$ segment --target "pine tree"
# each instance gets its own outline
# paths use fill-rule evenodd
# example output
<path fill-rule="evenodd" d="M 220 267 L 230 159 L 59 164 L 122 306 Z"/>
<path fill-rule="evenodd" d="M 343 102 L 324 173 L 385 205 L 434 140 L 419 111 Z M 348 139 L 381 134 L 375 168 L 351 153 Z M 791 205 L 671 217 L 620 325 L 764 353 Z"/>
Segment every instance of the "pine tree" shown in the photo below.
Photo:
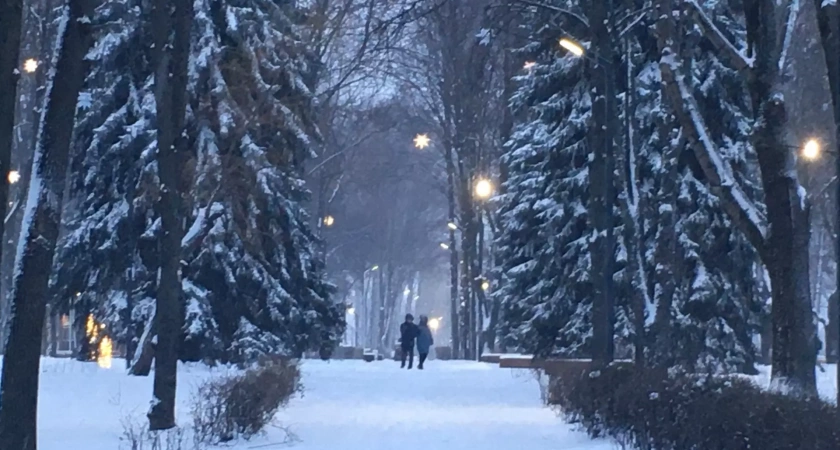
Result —
<path fill-rule="evenodd" d="M 501 231 L 496 243 L 499 287 L 493 294 L 503 307 L 499 326 L 506 347 L 543 355 L 552 354 L 579 356 L 586 354 L 591 327 L 588 317 L 592 292 L 589 276 L 588 237 L 591 232 L 587 219 L 588 150 L 586 142 L 590 112 L 589 87 L 583 76 L 581 60 L 570 56 L 556 58 L 556 40 L 548 29 L 521 52 L 537 59 L 519 79 L 521 86 L 512 99 L 512 106 L 525 112 L 526 120 L 516 125 L 503 158 L 510 175 L 499 198 L 499 220 Z"/>
<path fill-rule="evenodd" d="M 304 206 L 309 194 L 302 181 L 302 167 L 319 135 L 315 127 L 311 89 L 318 65 L 296 37 L 303 17 L 293 2 L 205 0 L 196 4 L 190 71 L 187 139 L 192 150 L 183 179 L 190 189 L 186 198 L 186 234 L 183 240 L 183 292 L 186 314 L 181 359 L 244 362 L 272 352 L 298 355 L 312 349 L 328 356 L 343 334 L 345 309 L 331 300 L 332 286 L 325 281 L 324 264 Z M 57 286 L 67 294 L 74 279 L 88 280 L 79 290 L 94 300 L 100 314 L 126 341 L 139 343 L 149 334 L 158 258 L 155 247 L 160 224 L 152 205 L 159 189 L 156 162 L 150 150 L 154 144 L 154 104 L 149 89 L 148 56 L 132 58 L 138 71 L 131 86 L 127 109 L 120 105 L 110 109 L 119 120 L 98 119 L 106 125 L 115 124 L 118 145 L 104 144 L 98 160 L 113 158 L 115 164 L 98 164 L 95 152 L 81 162 L 88 175 L 77 183 L 82 212 L 68 236 L 67 254 L 79 254 L 78 262 L 61 265 Z M 145 38 L 141 25 L 127 25 L 124 30 L 124 53 L 143 54 L 128 41 Z M 125 164 L 123 184 L 105 189 L 108 175 L 118 161 Z M 126 127 L 122 109 L 142 114 L 142 124 L 132 115 Z M 90 130 L 99 134 L 106 127 L 91 121 Z M 118 81 L 107 81 L 100 85 L 105 93 Z M 119 252 L 119 258 L 108 259 L 103 251 Z M 106 34 L 100 41 L 115 41 Z M 94 134 L 90 142 L 100 143 Z M 115 50 L 108 57 L 119 57 Z"/>
<path fill-rule="evenodd" d="M 619 197 L 622 213 L 616 234 L 622 235 L 616 257 L 617 339 L 620 349 L 632 344 L 648 348 L 644 357 L 659 365 L 718 370 L 752 370 L 756 352 L 751 340 L 764 313 L 753 271 L 758 256 L 728 217 L 707 183 L 690 148 L 680 137 L 680 126 L 665 107 L 660 89 L 659 58 L 652 18 L 642 18 L 628 32 L 612 72 L 618 80 L 623 142 L 616 175 L 625 182 Z M 500 332 L 513 347 L 523 351 L 567 355 L 587 354 L 584 343 L 589 331 L 588 303 L 593 293 L 587 287 L 587 236 L 592 233 L 586 214 L 588 176 L 585 141 L 590 104 L 588 87 L 580 77 L 581 59 L 556 58 L 556 35 L 545 29 L 547 38 L 534 42 L 521 53 L 538 61 L 519 80 L 521 86 L 511 103 L 526 111 L 527 119 L 518 125 L 505 157 L 510 176 L 500 200 L 499 276 L 501 288 L 495 293 L 504 306 Z M 752 200 L 760 199 L 753 151 L 749 144 L 746 95 L 732 73 L 705 51 L 698 32 L 692 83 L 710 116 L 721 118 L 711 136 L 726 151 L 724 157 Z M 719 24 L 738 34 L 737 24 L 726 21 L 726 9 L 720 6 Z M 558 5 L 574 12 L 576 5 Z"/>

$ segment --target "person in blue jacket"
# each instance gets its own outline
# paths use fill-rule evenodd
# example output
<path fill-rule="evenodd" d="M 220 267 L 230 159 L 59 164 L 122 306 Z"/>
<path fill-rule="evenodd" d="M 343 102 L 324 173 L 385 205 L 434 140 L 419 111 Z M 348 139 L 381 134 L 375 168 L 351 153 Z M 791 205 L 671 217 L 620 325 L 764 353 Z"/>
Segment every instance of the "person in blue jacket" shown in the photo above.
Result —
<path fill-rule="evenodd" d="M 429 353 L 431 347 L 434 343 L 433 336 L 428 324 L 428 316 L 421 316 L 418 326 L 418 332 L 416 340 L 416 344 L 419 356 L 418 370 L 422 370 Z"/>

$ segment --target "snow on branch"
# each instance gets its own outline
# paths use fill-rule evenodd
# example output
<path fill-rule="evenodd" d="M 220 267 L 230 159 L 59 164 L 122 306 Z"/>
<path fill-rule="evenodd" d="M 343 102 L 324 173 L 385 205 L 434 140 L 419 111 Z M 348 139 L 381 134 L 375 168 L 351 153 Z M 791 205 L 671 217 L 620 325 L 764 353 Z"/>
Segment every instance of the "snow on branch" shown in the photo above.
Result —
<path fill-rule="evenodd" d="M 800 0 L 792 0 L 788 8 L 788 15 L 785 27 L 783 33 L 781 54 L 779 60 L 778 67 L 780 72 L 784 73 L 788 51 L 791 44 L 800 9 Z"/>
<path fill-rule="evenodd" d="M 660 63 L 664 88 L 671 101 L 672 107 L 693 147 L 694 153 L 714 193 L 720 198 L 725 210 L 754 247 L 760 251 L 765 247 L 766 233 L 765 226 L 766 220 L 756 206 L 751 203 L 733 176 L 727 163 L 721 158 L 715 145 L 708 133 L 706 124 L 693 96 L 682 77 L 676 74 L 676 55 L 665 53 Z"/>
<path fill-rule="evenodd" d="M 720 54 L 724 55 L 734 69 L 741 71 L 748 70 L 753 68 L 753 59 L 745 57 L 743 53 L 734 46 L 723 34 L 712 21 L 695 0 L 689 0 L 685 2 L 691 14 L 703 31 L 704 36 L 708 38 Z"/>
<path fill-rule="evenodd" d="M 213 208 L 220 191 L 221 182 L 211 196 L 206 206 L 199 210 L 194 221 L 183 237 L 181 242 L 182 254 L 188 255 L 194 252 L 201 244 L 204 239 L 209 233 L 215 222 L 224 212 Z"/>
<path fill-rule="evenodd" d="M 589 28 L 589 24 L 587 19 L 583 16 L 570 10 L 546 3 L 541 2 L 537 1 L 523 0 L 517 0 L 516 2 L 523 5 L 535 7 L 540 9 L 544 9 L 562 14 L 573 18 L 577 20 L 586 27 Z"/>

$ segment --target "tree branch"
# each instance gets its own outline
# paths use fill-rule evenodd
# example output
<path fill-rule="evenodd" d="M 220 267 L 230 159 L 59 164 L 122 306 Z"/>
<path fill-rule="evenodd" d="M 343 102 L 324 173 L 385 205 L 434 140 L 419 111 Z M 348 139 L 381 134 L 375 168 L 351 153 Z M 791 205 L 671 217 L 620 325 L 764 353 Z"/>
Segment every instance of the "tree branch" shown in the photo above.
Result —
<path fill-rule="evenodd" d="M 695 0 L 688 0 L 685 3 L 690 14 L 701 28 L 705 37 L 710 40 L 720 54 L 724 56 L 732 67 L 739 71 L 750 71 L 753 67 L 753 62 L 752 58 L 748 58 L 731 43 L 714 24 Z"/>
<path fill-rule="evenodd" d="M 676 74 L 677 56 L 664 49 L 660 66 L 664 91 L 669 98 L 678 119 L 691 144 L 695 155 L 716 196 L 720 198 L 724 209 L 755 248 L 760 252 L 765 248 L 766 235 L 765 226 L 766 220 L 756 207 L 750 202 L 730 172 L 728 165 L 722 160 L 709 136 L 706 125 L 692 94 L 684 82 L 684 78 Z"/>
<path fill-rule="evenodd" d="M 579 14 L 567 9 L 544 3 L 536 1 L 524 0 L 515 0 L 519 3 L 525 5 L 548 10 L 556 12 L 561 13 L 577 20 L 587 28 L 589 28 L 589 24 L 586 18 Z"/>

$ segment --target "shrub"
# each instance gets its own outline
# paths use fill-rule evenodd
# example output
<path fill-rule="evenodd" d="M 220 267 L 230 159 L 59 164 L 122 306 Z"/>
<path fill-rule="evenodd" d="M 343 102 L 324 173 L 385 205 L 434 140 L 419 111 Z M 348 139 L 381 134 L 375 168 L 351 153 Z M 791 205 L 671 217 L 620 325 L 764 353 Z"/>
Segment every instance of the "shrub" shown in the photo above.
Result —
<path fill-rule="evenodd" d="M 180 428 L 177 427 L 169 430 L 159 431 L 149 431 L 148 426 L 148 421 L 146 417 L 138 417 L 133 415 L 122 418 L 123 433 L 121 433 L 119 450 L 200 450 L 199 443 L 195 441 L 190 429 Z"/>
<path fill-rule="evenodd" d="M 552 395 L 568 422 L 580 424 L 592 437 L 611 437 L 627 447 L 643 450 L 790 450 L 794 449 L 821 450 L 840 449 L 840 431 L 837 408 L 818 399 L 795 398 L 763 390 L 747 379 L 671 374 L 664 370 L 642 369 L 630 366 L 614 366 L 604 369 L 561 378 L 552 383 Z"/>
<path fill-rule="evenodd" d="M 192 405 L 193 426 L 198 440 L 203 443 L 216 444 L 230 441 L 241 438 L 246 440 L 264 431 L 265 427 L 271 423 L 278 410 L 286 405 L 291 398 L 300 391 L 300 371 L 297 362 L 284 359 L 272 359 L 264 358 L 254 367 L 240 374 L 209 380 L 200 385 L 193 398 Z"/>

